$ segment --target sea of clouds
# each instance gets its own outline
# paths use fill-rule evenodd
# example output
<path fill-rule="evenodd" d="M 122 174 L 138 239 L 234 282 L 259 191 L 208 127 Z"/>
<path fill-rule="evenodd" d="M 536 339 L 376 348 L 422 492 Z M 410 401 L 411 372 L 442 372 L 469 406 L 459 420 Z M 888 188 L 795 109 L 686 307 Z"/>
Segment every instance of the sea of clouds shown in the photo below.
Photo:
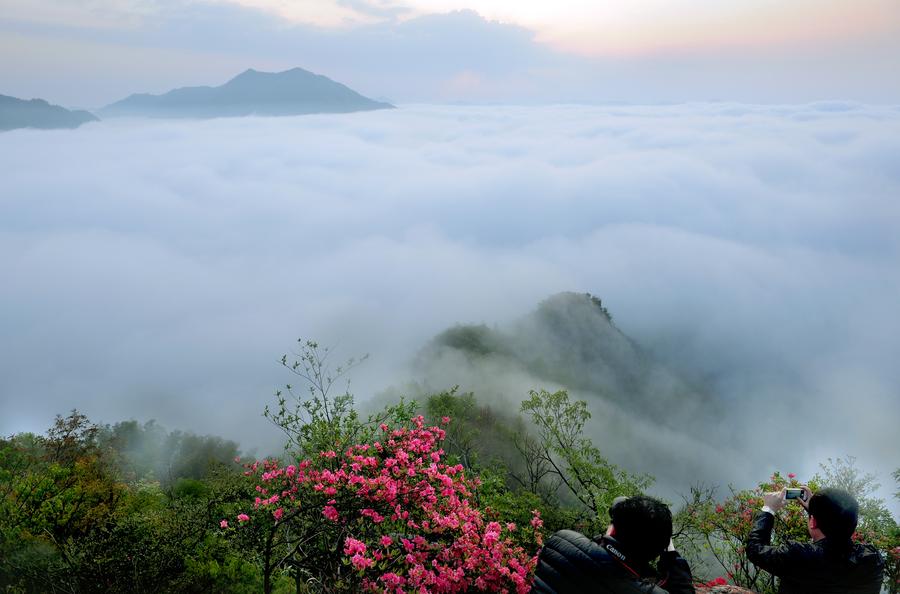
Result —
<path fill-rule="evenodd" d="M 363 399 L 410 378 L 409 362 L 430 336 L 456 322 L 505 324 L 531 311 L 540 300 L 563 289 L 601 296 L 620 328 L 668 364 L 710 384 L 730 412 L 719 420 L 755 469 L 811 471 L 828 456 L 856 455 L 864 468 L 886 473 L 900 465 L 896 437 L 900 408 L 900 107 L 823 103 L 793 106 L 698 104 L 667 106 L 415 106 L 360 114 L 194 121 L 114 120 L 62 131 L 17 130 L 0 135 L 0 433 L 44 429 L 56 414 L 77 408 L 99 421 L 154 418 L 166 426 L 222 435 L 265 450 L 277 439 L 260 412 L 278 386 L 292 379 L 276 364 L 298 337 L 311 337 L 336 348 L 338 357 L 373 355 L 353 376 L 353 391 Z"/>

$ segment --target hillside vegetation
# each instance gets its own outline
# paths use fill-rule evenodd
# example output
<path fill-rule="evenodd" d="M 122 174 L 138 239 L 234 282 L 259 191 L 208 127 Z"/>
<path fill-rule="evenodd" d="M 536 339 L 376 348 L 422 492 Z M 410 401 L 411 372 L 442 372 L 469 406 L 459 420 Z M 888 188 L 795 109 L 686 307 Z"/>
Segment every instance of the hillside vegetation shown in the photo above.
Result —
<path fill-rule="evenodd" d="M 258 461 L 241 455 L 234 441 L 165 430 L 152 422 L 97 426 L 76 411 L 58 419 L 45 435 L 19 434 L 0 440 L 0 586 L 7 592 L 305 592 L 413 591 L 450 592 L 528 591 L 537 553 L 545 536 L 565 526 L 596 535 L 606 527 L 608 506 L 616 496 L 643 493 L 655 479 L 613 464 L 584 431 L 592 416 L 587 403 L 562 391 L 532 390 L 515 409 L 500 410 L 480 400 L 477 394 L 453 388 L 410 401 L 401 399 L 368 416 L 358 411 L 352 395 L 336 388 L 357 362 L 332 369 L 327 363 L 329 352 L 313 342 L 300 342 L 297 357 L 281 360 L 298 382 L 284 387 L 265 414 L 285 437 L 284 453 Z M 775 594 L 774 578 L 749 564 L 743 552 L 750 512 L 760 506 L 761 492 L 787 485 L 839 485 L 853 489 L 864 505 L 858 539 L 875 543 L 891 561 L 885 587 L 896 593 L 900 552 L 900 529 L 882 501 L 873 498 L 874 477 L 859 473 L 852 458 L 826 462 L 819 476 L 805 477 L 776 473 L 751 490 L 724 493 L 698 487 L 676 504 L 676 546 L 693 560 L 698 583 L 739 586 L 764 594 Z M 452 330 L 437 339 L 435 347 L 463 350 L 471 356 L 523 357 L 504 337 L 482 328 Z M 776 528 L 776 541 L 804 537 L 805 518 L 796 507 L 787 511 Z"/>

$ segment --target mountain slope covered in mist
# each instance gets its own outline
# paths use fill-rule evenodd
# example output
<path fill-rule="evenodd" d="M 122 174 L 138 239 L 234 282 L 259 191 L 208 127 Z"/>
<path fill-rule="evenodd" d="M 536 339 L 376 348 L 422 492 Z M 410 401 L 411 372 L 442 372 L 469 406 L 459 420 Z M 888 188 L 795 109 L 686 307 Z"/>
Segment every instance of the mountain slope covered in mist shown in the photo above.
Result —
<path fill-rule="evenodd" d="M 535 310 L 507 326 L 459 325 L 441 332 L 421 350 L 413 367 L 418 390 L 427 393 L 459 384 L 461 390 L 474 392 L 480 402 L 500 412 L 516 412 L 531 389 L 567 389 L 574 398 L 586 401 L 593 415 L 588 433 L 615 464 L 656 475 L 663 490 L 684 482 L 684 475 L 699 480 L 733 480 L 746 460 L 729 436 L 718 431 L 723 407 L 705 386 L 692 380 L 690 374 L 665 365 L 618 328 L 599 299 L 588 294 L 560 293 L 541 302 Z M 718 451 L 731 456 L 728 469 L 708 460 Z"/>
<path fill-rule="evenodd" d="M 439 334 L 420 354 L 418 364 L 425 376 L 439 375 L 443 366 L 465 361 L 467 365 L 497 367 L 516 369 L 545 384 L 556 385 L 571 390 L 593 394 L 624 409 L 638 411 L 662 422 L 672 418 L 673 404 L 682 410 L 713 404 L 710 395 L 692 384 L 680 374 L 657 361 L 613 323 L 611 315 L 598 298 L 589 295 L 566 292 L 554 295 L 540 303 L 535 310 L 507 328 L 491 328 L 485 325 L 458 325 Z"/>
<path fill-rule="evenodd" d="M 394 108 L 390 104 L 372 100 L 329 78 L 298 68 L 271 74 L 249 69 L 219 87 L 202 86 L 178 88 L 161 95 L 135 94 L 102 109 L 101 114 L 105 116 L 179 117 L 197 118 L 230 117 L 253 115 L 281 116 L 320 113 L 341 113 Z"/>
<path fill-rule="evenodd" d="M 24 100 L 9 96 L 0 95 L 0 131 L 24 128 L 54 129 L 59 128 L 75 128 L 85 123 L 99 120 L 89 112 L 77 110 L 73 111 L 57 105 L 53 105 L 42 99 Z"/>

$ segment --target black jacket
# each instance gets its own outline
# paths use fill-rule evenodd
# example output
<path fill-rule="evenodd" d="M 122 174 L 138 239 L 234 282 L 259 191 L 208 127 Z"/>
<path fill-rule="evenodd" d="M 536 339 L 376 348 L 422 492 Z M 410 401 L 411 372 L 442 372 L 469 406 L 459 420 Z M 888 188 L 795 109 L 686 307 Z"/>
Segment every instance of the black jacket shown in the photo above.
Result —
<path fill-rule="evenodd" d="M 879 594 L 883 577 L 884 561 L 877 549 L 870 545 L 852 544 L 848 555 L 839 553 L 824 539 L 810 543 L 789 542 L 776 547 L 770 545 L 775 519 L 771 513 L 759 512 L 755 519 L 755 524 L 750 534 L 746 550 L 748 559 L 758 567 L 780 578 L 779 594 Z"/>
<path fill-rule="evenodd" d="M 629 558 L 623 562 L 613 556 L 604 546 L 610 545 L 613 551 L 621 548 L 614 539 L 605 536 L 595 541 L 575 531 L 563 530 L 551 535 L 540 553 L 532 594 L 694 594 L 691 572 L 687 562 L 676 552 L 664 552 L 660 558 L 656 571 L 647 564 L 634 564 Z"/>

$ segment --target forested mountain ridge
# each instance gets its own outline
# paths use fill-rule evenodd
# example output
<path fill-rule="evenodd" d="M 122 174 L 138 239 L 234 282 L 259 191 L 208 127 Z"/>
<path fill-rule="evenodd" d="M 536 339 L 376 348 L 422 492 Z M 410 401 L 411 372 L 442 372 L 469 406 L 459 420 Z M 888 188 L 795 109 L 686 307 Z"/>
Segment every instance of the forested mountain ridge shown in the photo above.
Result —
<path fill-rule="evenodd" d="M 457 325 L 438 334 L 419 354 L 415 366 L 417 374 L 436 387 L 453 377 L 462 379 L 462 388 L 478 393 L 480 397 L 494 389 L 489 378 L 496 376 L 498 369 L 523 375 L 532 387 L 555 385 L 607 402 L 627 412 L 638 412 L 649 420 L 667 425 L 677 425 L 685 419 L 693 418 L 701 409 L 712 415 L 718 406 L 712 394 L 661 362 L 616 326 L 610 312 L 596 296 L 565 291 L 545 299 L 531 312 L 503 329 L 484 325 Z"/>

